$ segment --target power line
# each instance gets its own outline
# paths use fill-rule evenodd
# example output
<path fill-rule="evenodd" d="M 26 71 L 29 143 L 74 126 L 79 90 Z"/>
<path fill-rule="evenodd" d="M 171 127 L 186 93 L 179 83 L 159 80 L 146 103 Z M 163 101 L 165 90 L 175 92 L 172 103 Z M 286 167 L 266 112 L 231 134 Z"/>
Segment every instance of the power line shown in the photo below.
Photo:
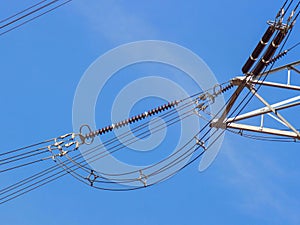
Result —
<path fill-rule="evenodd" d="M 19 182 L 15 185 L 13 185 L 1 191 L 2 195 L 6 193 L 8 192 L 6 191 L 11 191 L 17 188 L 21 185 L 25 184 L 32 181 L 32 179 L 34 179 L 40 177 L 41 174 L 37 174 L 37 175 L 28 179 L 26 179 L 21 182 Z M 58 168 L 52 168 L 49 170 L 55 170 Z M 44 175 L 48 173 L 48 171 L 47 171 L 41 175 Z M 70 163 L 65 161 L 64 164 L 68 163 Z M 168 111 L 166 114 L 170 114 Z M 69 174 L 71 172 L 67 170 Z M 29 188 L 32 185 L 28 185 Z M 78 168 L 79 167 L 75 168 L 77 170 Z M 180 121 L 180 120 L 181 119 L 177 120 Z M 71 166 L 74 167 L 74 166 L 75 165 Z M 4 197 L 5 198 L 8 196 Z M 10 194 L 9 196 L 11 196 Z M 1 200 L 3 200 L 2 198 Z M 80 154 L 79 155 L 80 157 Z M 70 167 L 69 168 L 70 170 Z"/>
<path fill-rule="evenodd" d="M 18 12 L 18 13 L 13 14 L 13 15 L 6 18 L 0 21 L 0 24 L 5 22 L 25 12 L 33 8 L 34 8 L 39 5 L 47 1 L 48 0 L 44 0 L 42 1 L 41 1 L 23 10 Z"/>
<path fill-rule="evenodd" d="M 7 27 L 13 26 L 12 27 L 2 32 L 0 32 L 0 36 L 1 36 L 18 28 L 42 16 L 59 8 L 68 3 L 72 1 L 72 0 L 63 1 L 62 3 L 59 3 L 60 1 L 61 0 L 54 0 L 25 14 L 16 18 L 11 21 L 10 21 L 5 24 L 0 26 L 0 31 Z M 42 1 L 18 13 L 3 20 L 2 19 L 2 23 L 7 21 L 35 7 L 41 4 L 46 1 Z M 34 14 L 38 14 L 28 19 L 25 18 L 29 17 Z M 17 22 L 22 21 L 22 20 L 24 21 L 20 23 L 16 25 L 13 25 L 17 23 Z M 55 4 L 56 3 L 58 3 L 57 5 L 51 8 L 51 6 Z M 43 9 L 48 9 L 44 12 Z"/>
<path fill-rule="evenodd" d="M 147 123 L 144 123 L 134 128 L 135 136 L 132 138 L 127 138 L 130 131 L 126 132 L 99 145 L 92 147 L 82 154 L 76 154 L 77 146 L 69 151 L 65 151 L 56 139 L 52 139 L 44 143 L 55 142 L 55 144 L 48 145 L 48 150 L 44 147 L 33 150 L 30 147 L 40 146 L 38 144 L 0 154 L 6 157 L 0 161 L 0 166 L 25 160 L 52 151 L 52 157 L 34 160 L 0 170 L 0 173 L 36 163 L 40 160 L 51 159 L 57 162 L 57 165 L 51 167 L 5 188 L 0 191 L 0 204 L 4 203 L 57 179 L 67 174 L 70 174 L 81 182 L 102 190 L 119 191 L 133 190 L 151 186 L 164 180 L 188 166 L 204 154 L 219 138 L 224 133 L 226 129 L 219 130 L 210 126 L 213 121 L 223 112 L 225 107 L 230 102 L 230 98 L 226 103 L 195 135 L 182 146 L 170 155 L 162 160 L 141 170 L 134 170 L 122 173 L 107 174 L 93 171 L 89 166 L 87 162 L 93 162 L 118 151 L 138 141 L 138 138 L 142 138 L 148 136 Z M 193 115 L 195 109 L 208 105 L 210 100 L 203 94 L 193 99 L 188 98 L 180 101 L 183 105 L 162 114 L 162 118 L 169 118 L 166 122 L 168 127 Z M 147 117 L 148 113 L 136 116 L 116 124 L 111 125 L 99 130 L 91 132 L 85 135 L 81 134 L 81 140 L 88 140 L 122 126 L 127 125 Z M 248 91 L 244 98 L 227 114 L 231 116 L 237 117 L 251 101 L 255 93 Z M 257 78 L 261 82 L 255 92 L 259 91 L 268 76 L 268 72 L 274 67 L 276 59 L 269 64 L 265 63 L 261 70 L 266 76 Z M 290 26 L 279 43 L 284 40 L 281 48 L 278 53 L 281 54 L 283 48 L 287 42 L 292 31 L 292 26 Z M 168 108 L 167 106 L 151 110 L 148 115 L 153 115 Z M 152 132 L 160 132 L 165 127 L 161 123 L 152 128 Z M 163 175 L 153 182 L 147 183 L 148 179 L 157 177 L 159 175 Z M 188 162 L 179 168 L 175 167 L 188 158 Z M 133 184 L 133 186 L 117 187 L 112 185 Z M 277 40 L 281 30 L 275 34 L 275 36 L 272 41 Z M 245 88 L 247 84 L 246 78 L 240 87 Z M 118 138 L 126 139 L 122 143 L 118 143 Z M 135 175 L 136 173 L 140 177 L 125 177 L 128 175 Z M 299 13 L 299 11 L 293 21 L 289 24 L 293 25 Z M 166 174 L 165 172 L 173 168 L 176 170 Z M 284 9 L 288 1 L 287 0 L 281 9 Z M 277 49 L 272 49 L 273 55 Z M 293 1 L 287 6 L 288 10 Z M 287 13 L 286 9 L 281 18 Z M 68 141 L 75 141 L 71 137 Z M 65 156 L 62 161 L 59 157 Z M 13 154 L 15 155 L 8 157 L 5 156 Z M 154 121 L 159 122 L 158 117 Z M 209 141 L 211 141 L 207 147 L 206 144 Z M 205 112 L 204 108 L 199 111 Z M 300 2 L 300 0 L 295 9 L 296 10 Z M 65 139 L 60 136 L 60 140 Z M 254 73 L 252 76 L 259 75 Z M 74 152 L 75 156 L 70 155 Z M 111 146 L 106 149 L 105 146 Z M 53 152 L 59 152 L 59 154 L 53 153 Z M 299 43 L 292 47 L 296 47 Z M 198 93 L 192 97 L 200 94 Z"/>

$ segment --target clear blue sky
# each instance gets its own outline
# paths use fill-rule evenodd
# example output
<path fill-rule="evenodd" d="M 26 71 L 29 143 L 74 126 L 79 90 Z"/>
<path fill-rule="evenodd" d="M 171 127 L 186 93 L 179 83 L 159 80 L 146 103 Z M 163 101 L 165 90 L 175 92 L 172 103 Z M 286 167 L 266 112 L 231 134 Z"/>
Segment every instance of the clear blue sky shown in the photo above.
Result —
<path fill-rule="evenodd" d="M 283 1 L 260 1 L 256 0 L 234 1 L 181 1 L 175 0 L 155 1 L 95 1 L 74 0 L 73 2 L 18 29 L 0 37 L 1 71 L 2 80 L 0 89 L 1 109 L 1 133 L 0 152 L 33 143 L 72 131 L 72 103 L 77 84 L 86 69 L 98 56 L 119 45 L 133 41 L 153 39 L 175 42 L 190 49 L 201 57 L 210 67 L 221 83 L 241 73 L 241 67 L 266 28 L 266 20 L 273 18 Z M 194 164 L 167 181 L 147 189 L 137 191 L 116 193 L 95 190 L 67 176 L 5 204 L 0 206 L 0 225 L 42 225 L 71 224 L 102 225 L 137 224 L 143 225 L 224 224 L 300 224 L 300 184 L 299 180 L 300 170 L 299 144 L 267 143 L 259 142 L 227 134 L 220 153 L 210 168 L 202 173 L 198 173 L 198 163 Z M 4 18 L 36 2 L 11 0 L 1 4 L 0 17 Z M 299 48 L 287 57 L 287 61 L 299 61 Z M 299 40 L 299 24 L 291 38 L 291 44 Z M 294 117 L 299 114 L 294 111 Z"/>

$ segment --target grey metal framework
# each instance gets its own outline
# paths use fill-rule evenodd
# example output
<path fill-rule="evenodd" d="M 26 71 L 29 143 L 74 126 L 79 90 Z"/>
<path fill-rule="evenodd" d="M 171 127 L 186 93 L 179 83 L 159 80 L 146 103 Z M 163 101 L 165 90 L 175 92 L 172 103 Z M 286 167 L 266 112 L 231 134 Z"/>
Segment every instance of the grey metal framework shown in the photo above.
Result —
<path fill-rule="evenodd" d="M 247 131 L 255 132 L 274 135 L 292 138 L 300 140 L 300 133 L 297 129 L 286 117 L 281 114 L 281 111 L 290 108 L 295 107 L 300 105 L 300 97 L 299 93 L 300 89 L 300 85 L 292 84 L 291 81 L 291 76 L 300 76 L 300 69 L 296 67 L 300 65 L 300 61 L 297 61 L 260 74 L 256 76 L 242 76 L 236 77 L 231 80 L 231 83 L 237 87 L 234 93 L 231 97 L 221 117 L 215 120 L 211 124 L 211 126 L 225 129 L 229 128 L 234 129 L 240 132 Z M 228 117 L 229 114 L 241 93 L 244 88 L 248 89 L 252 92 L 253 96 L 266 106 L 239 115 L 235 117 Z M 260 95 L 256 89 L 256 85 L 265 86 L 285 90 L 294 90 L 298 95 L 294 97 L 285 99 L 285 100 L 271 104 L 268 100 Z M 283 71 L 286 71 L 286 83 L 273 82 L 267 81 L 261 81 L 260 78 L 267 76 L 271 79 L 276 75 Z M 286 129 L 280 129 L 276 126 L 270 127 L 265 126 L 264 119 L 266 114 L 286 127 Z M 260 117 L 260 123 L 258 126 L 247 124 L 247 119 L 256 117 Z"/>

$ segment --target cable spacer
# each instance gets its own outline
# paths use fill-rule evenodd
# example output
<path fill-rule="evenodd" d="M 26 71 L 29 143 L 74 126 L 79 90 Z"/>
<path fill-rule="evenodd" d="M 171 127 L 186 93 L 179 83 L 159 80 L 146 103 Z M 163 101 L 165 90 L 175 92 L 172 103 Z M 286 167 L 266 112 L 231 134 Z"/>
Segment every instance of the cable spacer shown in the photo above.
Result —
<path fill-rule="evenodd" d="M 207 149 L 205 146 L 205 142 L 201 140 L 196 137 L 195 136 L 196 142 L 196 144 L 200 146 L 201 147 L 206 151 Z"/>
<path fill-rule="evenodd" d="M 93 185 L 97 178 L 101 177 L 97 175 L 94 170 L 91 170 L 90 173 L 86 178 L 90 183 L 90 186 L 94 186 Z"/>
<path fill-rule="evenodd" d="M 148 186 L 147 185 L 147 182 L 148 176 L 144 174 L 143 174 L 142 170 L 139 170 L 140 175 L 139 178 L 136 179 L 143 183 L 144 187 Z"/>

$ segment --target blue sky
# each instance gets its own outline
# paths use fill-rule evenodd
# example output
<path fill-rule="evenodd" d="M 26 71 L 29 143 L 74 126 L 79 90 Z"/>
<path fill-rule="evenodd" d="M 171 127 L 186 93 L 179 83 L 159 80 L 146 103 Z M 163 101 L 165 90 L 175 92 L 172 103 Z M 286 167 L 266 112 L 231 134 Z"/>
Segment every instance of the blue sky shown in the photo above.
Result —
<path fill-rule="evenodd" d="M 119 45 L 134 41 L 153 39 L 168 41 L 180 44 L 198 54 L 210 66 L 220 83 L 241 74 L 241 67 L 266 28 L 266 20 L 273 18 L 281 5 L 281 1 L 201 1 L 146 1 L 89 1 L 75 0 L 69 4 L 30 23 L 0 37 L 1 67 L 2 79 L 0 93 L 2 106 L 1 115 L 1 152 L 33 143 L 72 131 L 72 103 L 77 84 L 86 69 L 99 56 Z M 147 189 L 137 191 L 116 193 L 95 190 L 78 182 L 71 177 L 65 177 L 1 206 L 0 214 L 1 224 L 10 225 L 97 224 L 135 224 L 150 225 L 171 224 L 175 225 L 190 224 L 300 224 L 300 196 L 299 167 L 300 163 L 298 143 L 269 143 L 254 141 L 227 133 L 220 154 L 209 169 L 202 173 L 198 173 L 198 162 L 192 165 L 167 181 Z M 36 2 L 34 1 L 22 2 L 13 0 L 0 7 L 2 19 Z M 298 60 L 299 48 L 287 56 L 286 62 Z M 290 39 L 290 46 L 299 39 L 298 25 Z M 15 181 L 14 173 L 11 177 L 5 177 L 4 182 Z M 293 116 L 299 115 L 294 111 Z"/>

